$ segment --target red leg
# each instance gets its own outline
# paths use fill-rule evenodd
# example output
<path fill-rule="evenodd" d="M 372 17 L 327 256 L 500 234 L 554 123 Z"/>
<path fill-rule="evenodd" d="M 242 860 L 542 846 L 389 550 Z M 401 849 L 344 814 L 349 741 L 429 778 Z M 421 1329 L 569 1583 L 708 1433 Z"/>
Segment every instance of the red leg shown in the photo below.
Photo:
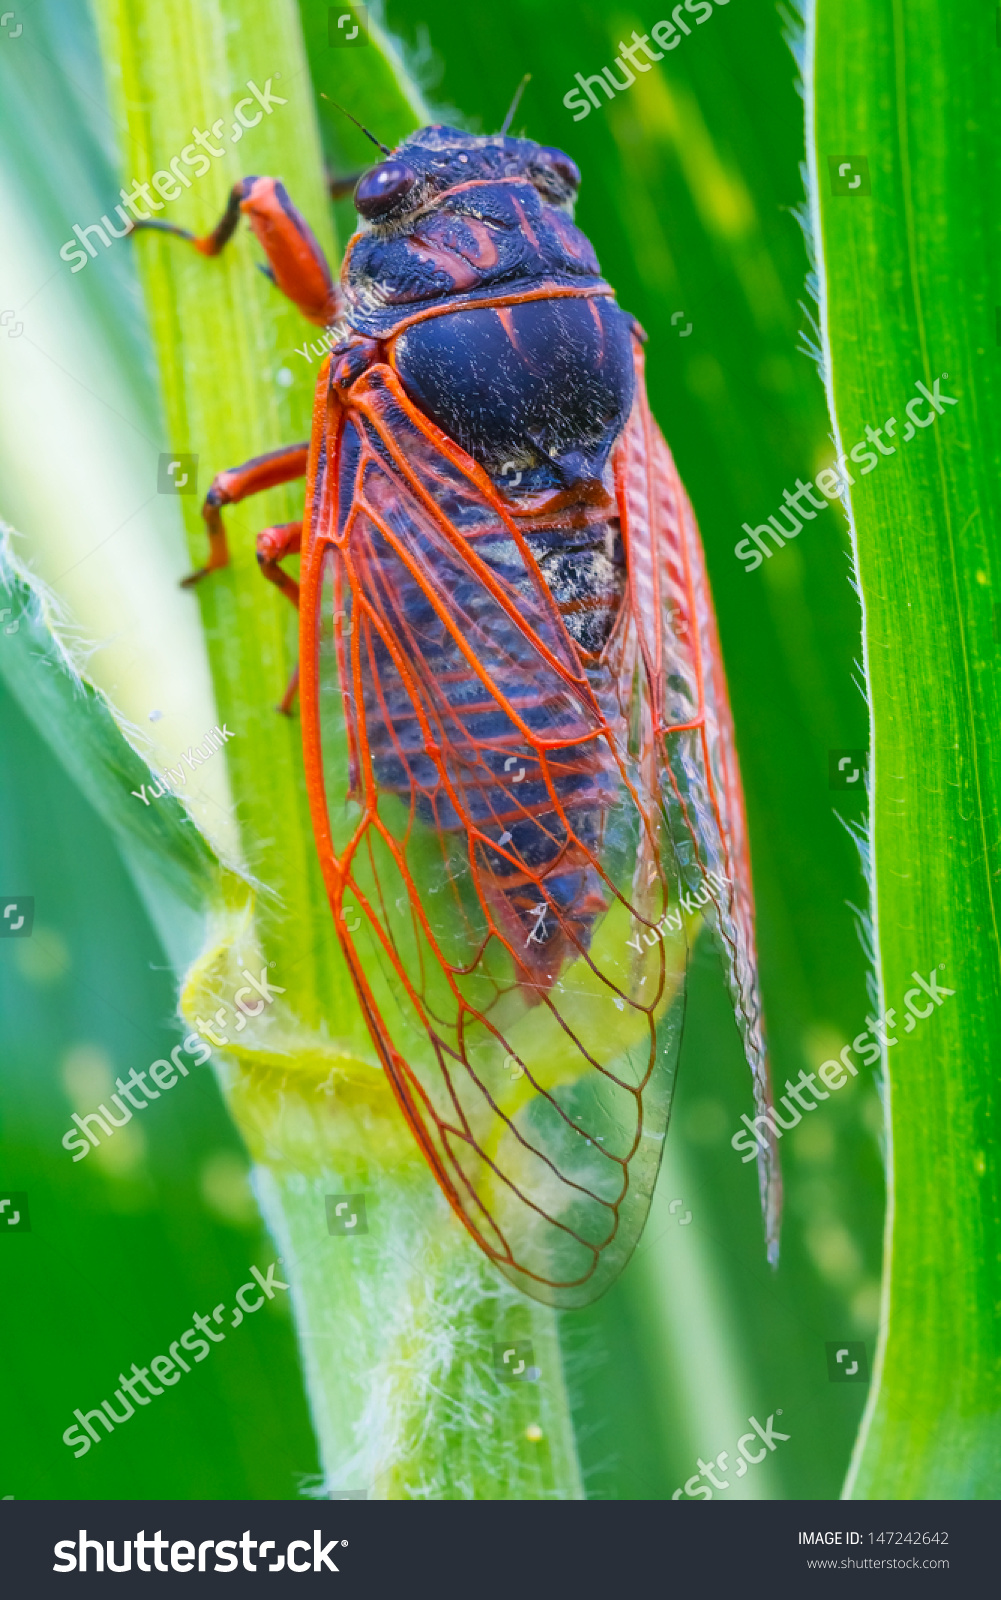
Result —
<path fill-rule="evenodd" d="M 268 258 L 267 274 L 281 291 L 315 324 L 325 328 L 339 316 L 343 303 L 340 289 L 334 284 L 324 254 L 303 216 L 292 203 L 281 181 L 267 176 L 247 176 L 234 185 L 224 214 L 213 231 L 202 238 L 178 226 L 157 220 L 139 221 L 133 231 L 144 229 L 170 233 L 188 241 L 205 256 L 217 256 L 236 230 L 241 212 L 245 213 Z"/>
<path fill-rule="evenodd" d="M 272 525 L 258 533 L 256 544 L 257 559 L 263 575 L 276 585 L 295 607 L 299 608 L 299 584 L 280 568 L 278 563 L 289 555 L 299 553 L 301 545 L 302 520 L 279 525 Z"/>
<path fill-rule="evenodd" d="M 208 573 L 229 564 L 229 556 L 225 530 L 220 513 L 221 506 L 238 503 L 249 496 L 305 476 L 307 467 L 309 444 L 304 442 L 253 458 L 239 467 L 221 472 L 214 478 L 202 507 L 209 538 L 209 558 L 206 566 L 190 574 L 182 580 L 182 587 L 192 586 Z"/>
<path fill-rule="evenodd" d="M 279 567 L 278 563 L 287 556 L 299 552 L 301 545 L 302 523 L 300 521 L 266 527 L 258 536 L 256 541 L 257 559 L 263 575 L 276 585 L 298 611 L 299 603 L 299 584 Z M 284 695 L 277 709 L 282 714 L 289 716 L 298 685 L 299 671 L 298 663 L 294 669 Z"/>

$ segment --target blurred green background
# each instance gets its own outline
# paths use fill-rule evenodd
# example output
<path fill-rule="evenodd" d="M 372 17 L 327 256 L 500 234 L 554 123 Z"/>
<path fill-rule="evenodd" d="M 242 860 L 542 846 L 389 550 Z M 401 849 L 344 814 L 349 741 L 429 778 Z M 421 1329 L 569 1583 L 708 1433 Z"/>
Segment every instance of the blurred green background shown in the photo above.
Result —
<path fill-rule="evenodd" d="M 732 554 L 744 521 L 763 522 L 798 476 L 811 477 L 832 455 L 822 388 L 800 332 L 809 332 L 808 262 L 795 212 L 802 200 L 802 107 L 778 9 L 731 3 L 616 100 L 576 124 L 561 102 L 575 80 L 613 63 L 620 40 L 646 31 L 660 13 L 516 0 L 502 10 L 406 0 L 386 10 L 433 105 L 477 132 L 498 127 L 521 75 L 532 72 L 513 130 L 570 151 L 584 175 L 578 217 L 622 303 L 646 327 L 649 395 L 695 505 L 707 551 L 733 705 L 750 821 L 765 1012 L 777 1084 L 817 1065 L 863 1029 L 869 996 L 854 909 L 866 904 L 855 839 L 862 812 L 828 785 L 828 750 L 865 746 L 868 718 L 858 685 L 859 621 L 840 511 L 807 525 L 799 541 L 751 575 Z M 0 703 L 0 892 L 36 896 L 36 925 L 31 940 L 0 940 L 0 1188 L 28 1191 L 33 1231 L 0 1239 L 4 1302 L 0 1493 L 18 1498 L 295 1498 L 318 1469 L 290 1323 L 281 1305 L 237 1329 L 184 1383 L 78 1462 L 60 1440 L 73 1412 L 112 1394 L 114 1373 L 146 1360 L 276 1254 L 254 1217 L 242 1153 L 212 1079 L 204 1069 L 114 1137 L 109 1161 L 73 1163 L 58 1143 L 73 1109 L 91 1109 L 100 1083 L 166 1054 L 178 1038 L 168 964 L 110 838 L 16 705 Z M 772 1415 L 790 1439 L 725 1493 L 761 1497 L 837 1496 L 867 1388 L 828 1382 L 825 1343 L 875 1335 L 883 1210 L 879 1100 L 873 1081 L 860 1076 L 781 1141 L 787 1207 L 779 1271 L 765 1266 L 755 1172 L 729 1147 L 751 1089 L 713 951 L 702 944 L 693 957 L 680 1084 L 655 1211 L 633 1262 L 602 1302 L 561 1322 L 586 1490 L 594 1498 L 669 1498 L 704 1460 L 733 1449 L 749 1415 Z M 110 209 L 122 183 L 93 32 L 81 7 L 55 0 L 17 8 L 23 35 L 0 41 L 0 134 L 8 156 L 1 189 L 52 270 L 32 285 L 36 319 L 54 292 L 69 293 L 79 324 L 100 341 L 100 361 L 84 368 L 63 352 L 84 408 L 124 384 L 147 436 L 158 436 L 156 388 L 129 247 L 110 249 L 69 284 L 57 251 L 74 223 Z M 0 512 L 31 540 L 42 512 L 31 486 L 42 478 L 75 493 L 54 437 L 50 457 L 25 461 L 0 410 Z M 327 8 L 303 4 L 315 88 L 336 96 L 338 52 L 325 48 Z M 318 112 L 334 170 L 356 149 L 325 101 Z M 335 208 L 342 239 L 352 216 L 344 201 Z"/>

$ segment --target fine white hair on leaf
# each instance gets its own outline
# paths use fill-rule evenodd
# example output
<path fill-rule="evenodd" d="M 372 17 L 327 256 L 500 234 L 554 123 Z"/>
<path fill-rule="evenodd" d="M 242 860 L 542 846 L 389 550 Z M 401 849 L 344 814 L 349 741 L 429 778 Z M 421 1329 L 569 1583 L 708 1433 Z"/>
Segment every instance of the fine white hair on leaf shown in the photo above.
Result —
<path fill-rule="evenodd" d="M 789 8 L 779 5 L 785 36 L 798 68 L 798 90 L 804 102 L 806 161 L 803 165 L 804 200 L 795 212 L 803 233 L 810 266 L 805 287 L 817 313 L 800 301 L 810 329 L 800 335 L 804 352 L 816 362 L 825 389 L 832 426 L 831 439 L 838 457 L 843 454 L 836 409 L 827 312 L 827 279 L 820 232 L 820 205 L 816 152 L 813 146 L 815 108 L 813 55 L 816 29 L 816 0 L 789 0 Z M 868 965 L 867 986 L 874 1007 L 880 1004 L 881 979 L 878 962 L 878 911 L 875 895 L 874 844 L 871 828 L 874 746 L 870 707 L 870 768 L 868 778 L 869 813 L 863 822 L 843 822 L 857 846 L 868 893 L 868 906 L 865 910 L 852 906 L 860 940 Z M 855 664 L 854 680 L 868 706 L 870 704 L 866 681 L 865 598 L 859 577 L 857 533 L 850 491 L 846 484 L 842 499 L 848 524 L 851 548 L 849 581 L 859 601 L 862 614 L 863 661 Z"/>

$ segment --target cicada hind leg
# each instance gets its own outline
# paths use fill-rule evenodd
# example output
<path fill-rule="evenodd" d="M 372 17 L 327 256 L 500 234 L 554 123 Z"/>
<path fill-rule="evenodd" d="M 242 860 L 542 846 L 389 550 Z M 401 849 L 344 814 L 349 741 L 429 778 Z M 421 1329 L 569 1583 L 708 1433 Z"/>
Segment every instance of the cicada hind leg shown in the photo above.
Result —
<path fill-rule="evenodd" d="M 238 467 L 220 473 L 214 478 L 202 507 L 209 537 L 209 556 L 206 564 L 181 580 L 182 587 L 192 587 L 212 572 L 228 565 L 230 559 L 225 528 L 221 516 L 221 507 L 236 504 L 253 495 L 305 476 L 309 445 L 304 442 L 254 458 Z M 256 537 L 257 559 L 263 576 L 275 585 L 298 610 L 299 587 L 296 581 L 279 566 L 280 561 L 300 550 L 303 522 L 299 521 L 267 526 Z M 296 667 L 277 710 L 285 714 L 289 713 L 298 683 L 298 671 Z"/>

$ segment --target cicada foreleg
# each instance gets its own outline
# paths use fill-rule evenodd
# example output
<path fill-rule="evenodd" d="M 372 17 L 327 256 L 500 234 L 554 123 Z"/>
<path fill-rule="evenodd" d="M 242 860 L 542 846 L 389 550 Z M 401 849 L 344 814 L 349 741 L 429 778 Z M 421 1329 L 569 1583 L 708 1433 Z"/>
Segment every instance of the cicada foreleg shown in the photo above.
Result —
<path fill-rule="evenodd" d="M 235 232 L 241 213 L 246 214 L 256 237 L 267 255 L 266 275 L 315 326 L 328 327 L 344 309 L 341 289 L 333 282 L 325 256 L 304 218 L 294 205 L 280 181 L 270 177 L 248 176 L 235 183 L 222 218 L 211 232 L 201 237 L 176 225 L 153 219 L 138 222 L 134 230 L 154 230 L 180 237 L 205 256 L 217 256 Z"/>

